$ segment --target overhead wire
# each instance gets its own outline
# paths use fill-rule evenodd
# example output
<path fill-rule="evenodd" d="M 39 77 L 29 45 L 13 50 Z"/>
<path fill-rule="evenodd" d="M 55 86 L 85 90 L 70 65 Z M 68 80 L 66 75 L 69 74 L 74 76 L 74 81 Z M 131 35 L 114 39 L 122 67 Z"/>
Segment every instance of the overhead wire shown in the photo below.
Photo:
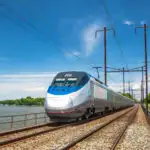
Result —
<path fill-rule="evenodd" d="M 25 19 L 22 15 L 17 13 L 11 8 L 6 5 L 7 4 L 1 3 L 0 2 L 0 7 L 4 7 L 10 12 L 15 14 L 15 12 L 17 14 L 16 17 L 31 28 L 33 29 L 39 33 L 45 36 L 45 38 L 49 39 L 49 38 L 44 32 L 40 30 L 34 25 Z M 26 29 L 26 28 L 19 24 L 8 16 L 6 15 L 4 15 L 6 18 L 18 25 L 24 29 Z M 80 57 L 72 52 L 68 52 L 70 53 L 74 56 L 80 59 Z M 62 49 L 57 46 L 57 50 L 61 51 L 64 55 L 64 51 L 60 50 Z M 51 42 L 56 46 L 55 42 L 51 40 L 49 41 Z"/>
<path fill-rule="evenodd" d="M 20 20 L 29 27 L 42 35 L 48 39 L 49 39 L 49 36 L 43 32 L 43 31 L 39 29 L 34 25 L 31 23 L 25 18 L 20 14 L 18 13 L 12 8 L 3 3 L 0 3 L 0 7 L 5 7 L 7 11 L 8 10 L 12 15 L 12 13 L 16 15 L 14 16 L 18 17 L 16 18 Z M 10 17 L 6 15 L 4 15 L 5 17 L 16 24 L 24 29 L 28 29 L 26 28 L 20 24 Z M 84 60 L 79 56 L 77 55 L 72 52 L 71 53 L 71 55 L 76 57 L 77 58 L 81 60 Z M 65 53 L 60 47 L 59 48 L 57 44 L 57 50 L 62 52 L 64 54 Z M 50 40 L 54 45 L 56 45 L 54 41 Z M 87 64 L 90 65 L 91 67 L 91 64 Z M 69 53 L 70 53 L 70 52 L 66 52 Z"/>
<path fill-rule="evenodd" d="M 59 51 L 60 51 L 65 55 L 66 53 L 77 58 L 77 59 L 85 62 L 88 66 L 90 66 L 92 65 L 88 63 L 88 65 L 87 63 L 88 61 L 82 58 L 78 55 L 77 55 L 72 52 L 68 52 L 67 50 L 67 52 L 62 50 L 58 45 L 56 46 L 55 42 L 51 39 L 50 41 L 49 38 L 47 35 L 46 36 L 44 32 L 40 30 L 34 25 L 28 21 L 20 14 L 16 12 L 13 8 L 8 7 L 6 4 L 0 3 L 0 8 L 1 6 L 5 7 L 10 13 L 18 14 L 15 16 L 25 24 L 34 30 L 43 35 L 52 43 L 58 48 L 55 48 Z M 5 17 L 16 24 L 24 29 L 28 29 L 26 28 L 12 19 L 12 18 L 6 15 L 4 15 Z M 51 47 L 50 43 L 46 43 L 49 44 Z"/>
<path fill-rule="evenodd" d="M 38 15 L 38 20 L 40 15 L 40 19 L 44 24 L 47 24 L 48 26 L 50 26 L 49 22 L 46 19 L 44 19 L 44 17 L 41 15 L 41 13 Z M 80 56 L 77 57 L 80 58 L 80 60 L 82 60 L 85 61 L 85 59 L 84 60 Z M 27 3 L 23 3 L 23 5 L 26 5 L 28 7 Z M 37 18 L 37 15 L 34 15 L 35 18 Z M 88 64 L 89 66 L 91 66 L 91 64 Z M 18 0 L 20 2 L 19 0 Z M 22 1 L 21 1 L 22 2 Z M 91 68 L 91 67 L 90 68 Z"/>
<path fill-rule="evenodd" d="M 113 90 L 116 85 L 116 82 L 113 77 L 109 74 L 108 75 L 110 81 L 111 79 L 113 86 Z M 118 90 L 121 91 L 123 89 Z M 110 86 L 112 87 L 111 83 Z M 120 86 L 121 86 L 121 85 L 120 84 Z"/>
<path fill-rule="evenodd" d="M 116 36 L 114 36 L 116 41 L 116 45 L 117 44 L 119 49 L 121 53 L 121 56 L 124 60 L 126 64 L 127 69 L 128 68 L 128 64 L 124 56 L 124 53 L 122 48 L 118 37 L 117 38 L 117 34 L 114 35 Z M 108 17 L 111 22 L 111 25 L 114 29 L 116 32 L 114 24 L 112 23 L 112 19 L 111 14 L 110 14 L 106 4 L 106 0 L 102 0 L 102 3 L 106 12 Z"/>

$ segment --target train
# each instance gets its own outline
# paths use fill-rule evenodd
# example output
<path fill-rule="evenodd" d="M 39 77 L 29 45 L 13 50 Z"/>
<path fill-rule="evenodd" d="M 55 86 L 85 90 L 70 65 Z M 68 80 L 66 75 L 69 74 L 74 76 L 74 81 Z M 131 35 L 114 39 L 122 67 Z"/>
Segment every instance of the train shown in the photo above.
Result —
<path fill-rule="evenodd" d="M 56 75 L 53 80 L 47 91 L 44 104 L 45 110 L 50 120 L 60 122 L 58 121 L 79 120 L 86 119 L 96 113 L 102 113 L 110 111 L 110 112 L 113 111 L 129 107 L 134 106 L 134 101 L 110 89 L 102 82 L 93 76 L 87 73 L 88 72 L 76 71 L 69 71 L 65 72 L 61 72 Z"/>

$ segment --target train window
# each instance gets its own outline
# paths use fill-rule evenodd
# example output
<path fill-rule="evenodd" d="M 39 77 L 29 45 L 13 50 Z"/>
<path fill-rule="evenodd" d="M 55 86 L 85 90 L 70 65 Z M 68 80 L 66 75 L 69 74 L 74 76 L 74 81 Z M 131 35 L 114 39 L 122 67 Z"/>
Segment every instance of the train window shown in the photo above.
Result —
<path fill-rule="evenodd" d="M 69 78 L 66 80 L 71 81 L 77 81 L 77 78 Z"/>
<path fill-rule="evenodd" d="M 65 86 L 76 86 L 77 80 L 77 78 L 68 78 L 66 82 L 65 81 Z"/>
<path fill-rule="evenodd" d="M 66 80 L 62 80 L 58 79 L 60 80 L 56 79 L 52 84 L 52 86 L 63 86 L 65 81 Z"/>
<path fill-rule="evenodd" d="M 82 77 L 79 83 L 79 86 L 85 85 L 88 81 L 90 79 L 86 76 Z"/>
<path fill-rule="evenodd" d="M 53 81 L 52 86 L 70 86 L 68 87 L 72 86 L 76 86 L 77 80 L 77 78 L 57 78 Z"/>
<path fill-rule="evenodd" d="M 55 82 L 56 81 L 65 81 L 65 78 L 56 78 Z"/>

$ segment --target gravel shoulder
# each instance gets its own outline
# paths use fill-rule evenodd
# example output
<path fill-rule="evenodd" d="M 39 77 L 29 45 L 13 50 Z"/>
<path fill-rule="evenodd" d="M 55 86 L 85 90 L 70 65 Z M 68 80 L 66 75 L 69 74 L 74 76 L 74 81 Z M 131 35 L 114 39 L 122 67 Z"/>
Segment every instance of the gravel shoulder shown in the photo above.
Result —
<path fill-rule="evenodd" d="M 147 122 L 146 116 L 145 115 L 140 105 L 136 116 L 133 122 L 128 128 L 125 133 L 122 139 L 118 145 L 116 149 L 119 150 L 150 150 L 150 127 L 148 123 Z"/>

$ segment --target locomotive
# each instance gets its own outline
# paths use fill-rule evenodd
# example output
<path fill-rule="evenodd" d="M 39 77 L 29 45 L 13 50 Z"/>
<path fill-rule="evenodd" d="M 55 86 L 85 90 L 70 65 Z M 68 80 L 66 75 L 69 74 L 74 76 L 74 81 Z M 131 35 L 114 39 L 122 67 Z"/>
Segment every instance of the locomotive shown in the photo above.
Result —
<path fill-rule="evenodd" d="M 61 72 L 56 75 L 53 80 L 51 84 L 48 88 L 45 100 L 45 105 L 44 103 L 45 110 L 47 114 L 52 121 L 58 121 L 79 120 L 89 117 L 95 113 L 102 113 L 108 111 L 112 111 L 125 108 L 130 107 L 134 105 L 134 102 L 130 99 L 118 93 L 117 93 L 110 89 L 104 84 L 99 80 L 91 75 L 85 72 L 74 71 L 71 71 L 67 72 Z"/>

